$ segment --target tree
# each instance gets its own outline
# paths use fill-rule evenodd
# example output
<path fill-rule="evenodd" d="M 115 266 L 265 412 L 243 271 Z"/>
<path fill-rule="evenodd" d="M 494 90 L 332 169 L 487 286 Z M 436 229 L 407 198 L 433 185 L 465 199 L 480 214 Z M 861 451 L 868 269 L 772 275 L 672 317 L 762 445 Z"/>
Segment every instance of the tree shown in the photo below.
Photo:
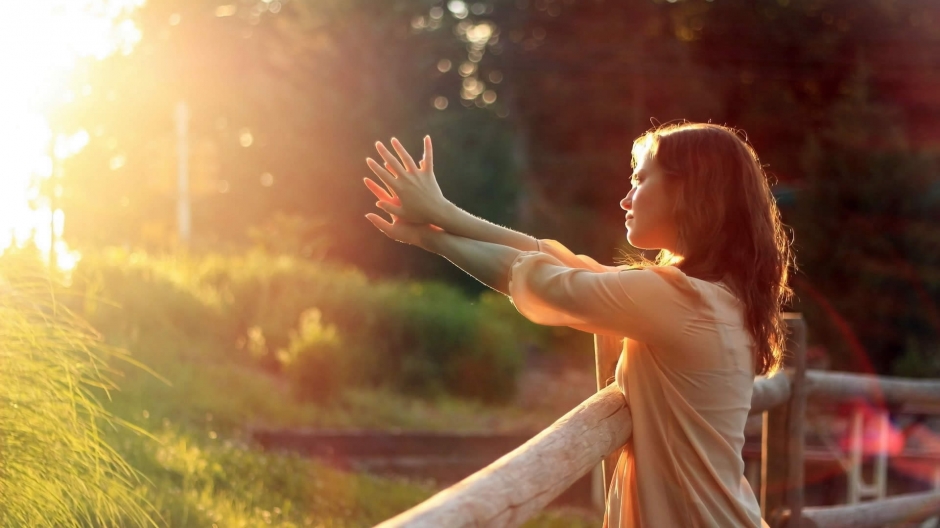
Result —
<path fill-rule="evenodd" d="M 321 225 L 321 232 L 309 235 L 330 238 L 329 255 L 377 272 L 398 273 L 418 268 L 436 272 L 449 266 L 377 238 L 373 227 L 362 218 L 374 201 L 360 180 L 369 173 L 363 158 L 376 155 L 372 143 L 397 133 L 407 145 L 419 145 L 422 133 L 448 131 L 443 144 L 460 157 L 440 153 L 442 185 L 455 192 L 487 197 L 486 212 L 498 212 L 497 220 L 513 217 L 512 142 L 506 137 L 507 124 L 494 114 L 469 111 L 459 105 L 439 111 L 433 104 L 449 80 L 437 65 L 444 56 L 458 60 L 464 45 L 448 33 L 430 31 L 413 22 L 417 1 L 247 3 L 219 7 L 216 2 L 167 0 L 146 3 L 135 15 L 144 37 L 133 53 L 87 65 L 82 81 L 91 86 L 90 94 L 58 115 L 62 128 L 84 128 L 92 133 L 89 145 L 66 164 L 62 205 L 68 217 L 65 237 L 77 245 L 123 244 L 168 247 L 175 233 L 176 141 L 172 112 L 178 101 L 186 101 L 192 113 L 190 135 L 195 249 L 244 245 L 250 227 L 278 212 L 310 218 Z"/>

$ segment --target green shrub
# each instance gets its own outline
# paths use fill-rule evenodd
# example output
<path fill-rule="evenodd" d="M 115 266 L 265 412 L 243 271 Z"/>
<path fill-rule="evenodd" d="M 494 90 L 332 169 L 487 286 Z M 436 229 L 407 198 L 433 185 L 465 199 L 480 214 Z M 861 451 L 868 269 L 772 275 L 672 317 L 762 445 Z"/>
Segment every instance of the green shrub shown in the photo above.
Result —
<path fill-rule="evenodd" d="M 323 326 L 319 309 L 311 309 L 301 314 L 297 331 L 291 334 L 289 347 L 277 351 L 277 357 L 293 388 L 296 395 L 303 401 L 325 402 L 336 397 L 342 389 L 343 382 L 352 379 L 351 363 L 334 326 Z"/>
<path fill-rule="evenodd" d="M 74 274 L 75 306 L 114 344 L 127 347 L 158 371 L 180 361 L 222 361 L 250 365 L 278 373 L 290 363 L 278 359 L 279 351 L 297 355 L 288 375 L 298 385 L 298 393 L 306 398 L 327 398 L 342 386 L 386 386 L 409 393 L 430 396 L 447 393 L 487 401 L 504 401 L 511 397 L 522 362 L 519 326 L 492 308 L 493 302 L 478 304 L 451 287 L 438 283 L 414 283 L 370 281 L 358 271 L 258 252 L 239 256 L 154 256 L 111 249 L 102 253 L 85 255 Z M 298 324 L 302 314 L 312 309 L 318 310 L 326 327 L 336 328 L 337 341 L 331 343 L 304 344 Z"/>

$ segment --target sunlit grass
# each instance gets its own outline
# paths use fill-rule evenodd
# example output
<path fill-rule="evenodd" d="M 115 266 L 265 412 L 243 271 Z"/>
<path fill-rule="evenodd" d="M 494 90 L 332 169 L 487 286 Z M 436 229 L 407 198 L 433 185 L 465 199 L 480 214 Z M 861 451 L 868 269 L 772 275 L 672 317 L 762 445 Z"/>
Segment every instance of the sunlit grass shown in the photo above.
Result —
<path fill-rule="evenodd" d="M 139 526 L 156 525 L 138 491 L 143 480 L 104 439 L 104 428 L 129 428 L 105 411 L 99 399 L 114 388 L 110 363 L 121 353 L 102 347 L 94 332 L 57 302 L 54 283 L 33 265 L 7 255 L 0 262 L 0 433 L 0 526 L 114 526 L 120 521 Z"/>

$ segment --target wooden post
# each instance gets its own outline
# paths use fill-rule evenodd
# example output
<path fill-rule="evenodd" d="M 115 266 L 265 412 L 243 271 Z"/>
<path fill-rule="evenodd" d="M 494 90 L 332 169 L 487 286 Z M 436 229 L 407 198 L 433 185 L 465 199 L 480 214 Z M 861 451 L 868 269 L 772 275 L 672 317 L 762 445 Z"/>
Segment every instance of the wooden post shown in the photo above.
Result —
<path fill-rule="evenodd" d="M 771 527 L 798 528 L 801 523 L 801 512 L 803 507 L 804 465 L 803 455 L 805 410 L 807 390 L 805 380 L 806 330 L 802 315 L 795 313 L 784 313 L 787 327 L 786 355 L 783 363 L 790 381 L 790 397 L 787 402 L 764 413 L 763 420 L 761 501 L 761 514 Z M 782 372 L 775 375 L 786 375 Z"/>
<path fill-rule="evenodd" d="M 597 390 L 601 391 L 611 383 L 611 379 L 615 374 L 616 365 L 622 352 L 623 342 L 622 338 L 595 334 L 594 338 L 595 348 L 596 372 Z M 611 480 L 622 449 L 618 447 L 602 461 L 603 500 L 598 504 L 606 509 L 606 503 L 609 492 Z"/>

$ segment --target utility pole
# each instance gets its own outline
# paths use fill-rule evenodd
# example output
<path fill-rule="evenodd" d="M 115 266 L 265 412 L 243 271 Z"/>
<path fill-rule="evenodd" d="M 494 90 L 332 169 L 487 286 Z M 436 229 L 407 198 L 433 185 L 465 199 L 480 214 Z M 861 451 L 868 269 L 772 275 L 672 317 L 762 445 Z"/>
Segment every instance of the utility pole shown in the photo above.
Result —
<path fill-rule="evenodd" d="M 49 244 L 48 261 L 49 269 L 54 271 L 58 269 L 58 262 L 56 246 L 57 241 L 56 224 L 56 212 L 58 205 L 58 194 L 61 190 L 63 171 L 63 161 L 66 156 L 66 149 L 63 136 L 59 135 L 52 138 L 50 145 L 50 158 L 52 165 L 52 169 L 49 179 L 49 193 L 48 197 L 49 209 L 49 233 L 50 237 Z"/>
<path fill-rule="evenodd" d="M 178 203 L 177 212 L 179 240 L 185 246 L 189 245 L 191 234 L 191 208 L 189 186 L 188 160 L 189 156 L 188 141 L 188 126 L 190 117 L 188 107 L 184 101 L 180 101 L 176 107 L 175 117 L 178 143 L 177 142 L 178 165 Z"/>
<path fill-rule="evenodd" d="M 53 164 L 52 181 L 49 198 L 49 207 L 50 215 L 49 219 L 50 239 L 50 244 L 48 257 L 50 270 L 54 270 L 58 269 L 56 246 L 57 241 L 55 216 L 57 205 L 57 198 L 56 193 L 61 184 L 62 168 L 62 160 L 57 158 L 57 153 L 53 152 L 51 159 Z"/>

